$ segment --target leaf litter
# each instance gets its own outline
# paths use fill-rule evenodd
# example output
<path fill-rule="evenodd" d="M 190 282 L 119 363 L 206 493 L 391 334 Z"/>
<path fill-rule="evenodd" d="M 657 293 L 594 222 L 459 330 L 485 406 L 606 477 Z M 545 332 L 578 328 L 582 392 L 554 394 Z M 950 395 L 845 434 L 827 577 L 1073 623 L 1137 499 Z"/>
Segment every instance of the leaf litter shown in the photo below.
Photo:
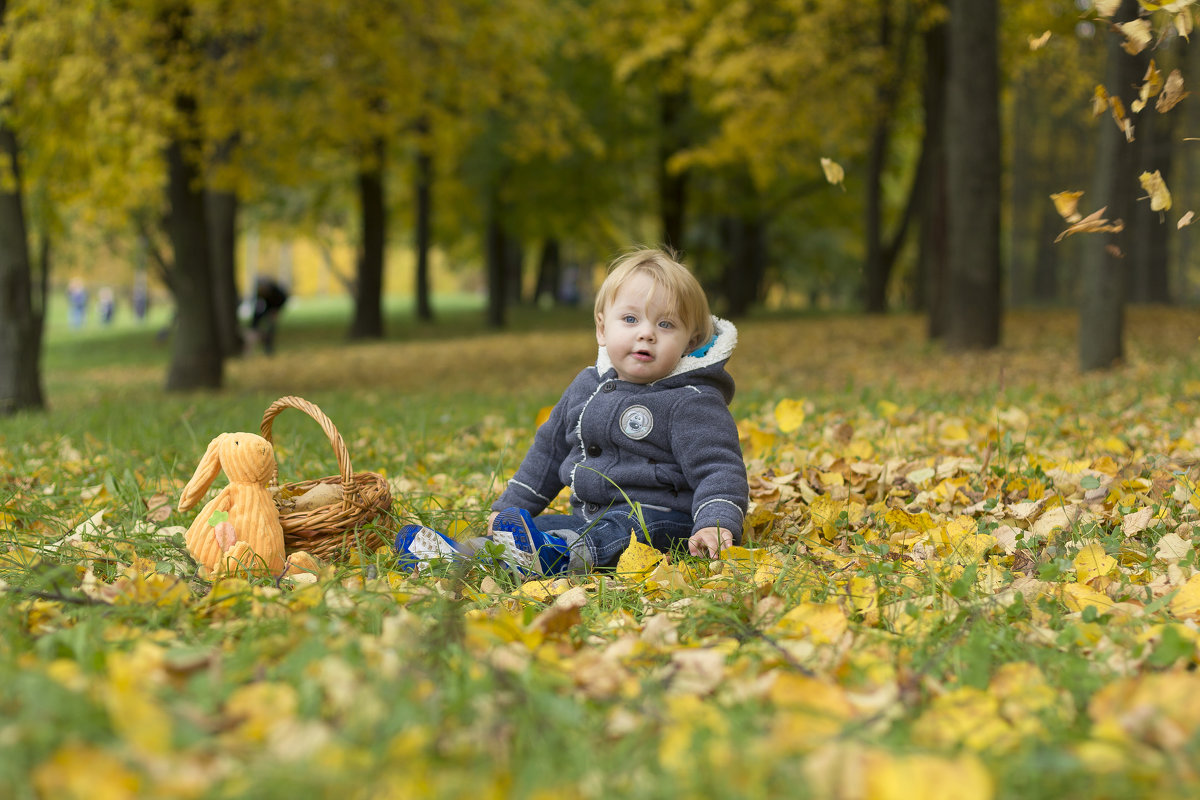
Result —
<path fill-rule="evenodd" d="M 972 796 L 1092 796 L 1100 790 L 1145 797 L 1196 791 L 1200 643 L 1200 383 L 1193 312 L 1134 313 L 1129 363 L 1105 376 L 1079 376 L 1063 357 L 1071 320 L 1042 314 L 1019 320 L 999 353 L 954 356 L 921 348 L 918 319 L 808 320 L 748 324 L 731 368 L 744 394 L 734 406 L 752 485 L 746 542 L 711 562 L 632 544 L 614 572 L 521 583 L 493 565 L 438 564 L 411 574 L 396 570 L 388 552 L 359 553 L 304 580 L 226 579 L 210 586 L 199 580 L 180 540 L 187 518 L 169 511 L 177 478 L 140 470 L 132 487 L 113 480 L 104 448 L 5 439 L 3 527 L 5 742 L 19 742 L 2 778 L 29 796 L 200 797 L 271 786 L 360 787 L 363 794 L 438 796 L 467 792 L 581 791 L 598 785 L 633 797 L 666 788 L 699 796 L 747 796 L 784 780 L 802 780 L 816 797 Z M 469 430 L 428 431 L 432 449 L 418 458 L 373 446 L 397 470 L 398 518 L 440 521 L 459 538 L 475 533 L 503 477 L 481 466 L 529 439 L 536 414 L 523 419 L 490 418 Z M 304 361 L 354 370 L 354 357 L 316 351 Z M 487 373 L 488 345 L 475 342 L 466 356 Z M 394 358 L 429 363 L 429 352 L 414 347 Z M 552 758 L 524 744 L 535 735 L 557 754 Z"/>

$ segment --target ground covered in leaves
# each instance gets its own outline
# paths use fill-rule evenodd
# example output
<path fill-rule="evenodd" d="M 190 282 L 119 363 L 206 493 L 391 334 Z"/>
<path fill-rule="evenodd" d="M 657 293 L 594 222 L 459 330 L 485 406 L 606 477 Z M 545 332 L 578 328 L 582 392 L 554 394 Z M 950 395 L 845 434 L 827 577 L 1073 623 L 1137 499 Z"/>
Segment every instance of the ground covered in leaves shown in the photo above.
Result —
<path fill-rule="evenodd" d="M 357 347 L 312 347 L 233 365 L 225 395 L 168 399 L 153 388 L 161 374 L 154 363 L 49 375 L 54 411 L 0 424 L 0 604 L 0 783 L 12 797 L 761 797 L 870 798 L 1185 797 L 1200 794 L 1200 415 L 1200 313 L 1156 310 L 1131 315 L 1128 363 L 1100 376 L 1075 372 L 1074 320 L 1058 312 L 1010 317 L 1005 348 L 985 355 L 952 355 L 923 342 L 918 318 L 770 320 L 745 323 L 731 370 L 740 384 L 735 406 L 753 490 L 748 540 L 713 562 L 632 547 L 616 572 L 521 584 L 496 567 L 438 564 L 407 574 L 386 551 L 361 551 L 311 577 L 201 581 L 181 542 L 189 516 L 171 510 L 208 439 L 225 430 L 257 430 L 260 411 L 280 394 L 300 394 L 324 408 L 343 433 L 358 468 L 384 473 L 397 497 L 390 526 L 418 519 L 463 537 L 473 532 L 530 438 L 536 413 L 595 352 L 588 329 Z M 307 480 L 330 472 L 328 443 L 300 417 L 276 423 L 281 475 Z"/>

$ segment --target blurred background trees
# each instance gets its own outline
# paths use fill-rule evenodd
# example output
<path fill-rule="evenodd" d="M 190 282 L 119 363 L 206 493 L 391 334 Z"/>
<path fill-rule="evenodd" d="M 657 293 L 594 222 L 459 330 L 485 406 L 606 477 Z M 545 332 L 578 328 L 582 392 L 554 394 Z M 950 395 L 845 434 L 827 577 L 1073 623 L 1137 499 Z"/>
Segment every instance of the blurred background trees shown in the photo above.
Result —
<path fill-rule="evenodd" d="M 407 297 L 420 320 L 435 319 L 439 293 L 478 291 L 488 324 L 503 327 L 513 306 L 587 299 L 597 267 L 630 244 L 667 244 L 680 249 L 708 287 L 718 313 L 737 316 L 758 308 L 919 310 L 928 314 L 930 335 L 958 348 L 998 344 L 1002 307 L 1078 304 L 1082 342 L 1116 341 L 1080 363 L 1104 367 L 1120 357 L 1120 302 L 1194 302 L 1198 283 L 1188 227 L 1177 227 L 1199 179 L 1181 140 L 1197 127 L 1193 106 L 1130 108 L 1153 58 L 1161 75 L 1188 68 L 1193 4 L 1103 0 L 951 0 L 607 0 L 359 0 L 338 4 L 304 0 L 7 0 L 0 3 L 0 179 L 0 411 L 41 405 L 36 359 L 46 298 L 102 268 L 109 284 L 162 287 L 175 304 L 167 388 L 218 387 L 224 359 L 242 351 L 236 308 L 258 271 L 271 271 L 298 294 L 344 292 L 352 298 L 348 337 L 383 338 L 386 297 Z M 1082 188 L 1081 216 L 1103 207 L 1124 229 L 1054 240 L 1069 226 L 1048 195 Z M 1163 211 L 1138 198 L 1137 175 L 1157 169 L 1179 202 Z M 304 267 L 320 279 L 296 275 L 292 252 L 301 247 L 320 255 Z M 1098 104 L 1097 83 L 1121 101 L 1128 131 L 1110 102 Z M 826 179 L 822 158 L 845 170 L 842 183 Z M 278 244 L 269 264 L 259 246 L 266 238 Z M 403 259 L 406 284 L 388 283 Z"/>

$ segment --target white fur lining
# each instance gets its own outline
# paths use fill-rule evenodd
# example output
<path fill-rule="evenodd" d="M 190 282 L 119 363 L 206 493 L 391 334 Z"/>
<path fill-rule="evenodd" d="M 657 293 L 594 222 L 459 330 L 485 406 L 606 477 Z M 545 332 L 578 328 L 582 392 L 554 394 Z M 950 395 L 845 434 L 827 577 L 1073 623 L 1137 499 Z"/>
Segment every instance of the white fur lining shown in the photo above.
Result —
<path fill-rule="evenodd" d="M 737 344 L 738 332 L 733 324 L 714 315 L 712 319 L 716 336 L 716 340 L 706 354 L 698 357 L 685 355 L 671 372 L 661 380 L 716 364 L 729 358 Z M 600 346 L 595 367 L 599 376 L 603 376 L 613 366 L 605 346 Z"/>

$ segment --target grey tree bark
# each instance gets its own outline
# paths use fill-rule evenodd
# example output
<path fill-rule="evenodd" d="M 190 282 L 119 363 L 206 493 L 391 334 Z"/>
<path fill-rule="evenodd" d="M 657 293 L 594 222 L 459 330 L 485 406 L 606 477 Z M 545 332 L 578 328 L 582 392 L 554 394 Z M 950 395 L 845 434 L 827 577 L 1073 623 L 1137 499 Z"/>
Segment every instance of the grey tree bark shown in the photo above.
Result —
<path fill-rule="evenodd" d="M 1126 249 L 1130 238 L 1125 231 L 1115 233 L 1091 234 L 1085 240 L 1080 298 L 1079 363 L 1083 371 L 1106 369 L 1118 363 L 1124 356 L 1123 340 L 1127 271 Z M 1097 207 L 1107 207 L 1106 218 L 1128 221 L 1137 192 L 1135 170 L 1137 151 L 1109 117 L 1100 120 L 1099 138 L 1092 196 Z M 1114 34 L 1108 38 L 1105 84 L 1111 94 L 1120 97 L 1128 110 L 1142 75 L 1138 60 L 1124 51 L 1118 35 Z M 1138 0 L 1123 0 L 1112 20 L 1117 23 L 1132 21 L 1138 15 Z"/>
<path fill-rule="evenodd" d="M 998 0 L 951 0 L 949 28 L 950 69 L 947 90 L 947 159 L 949 270 L 946 346 L 959 350 L 989 349 L 999 344 L 1002 306 L 1000 287 L 1000 228 L 1001 170 L 998 61 Z"/>

